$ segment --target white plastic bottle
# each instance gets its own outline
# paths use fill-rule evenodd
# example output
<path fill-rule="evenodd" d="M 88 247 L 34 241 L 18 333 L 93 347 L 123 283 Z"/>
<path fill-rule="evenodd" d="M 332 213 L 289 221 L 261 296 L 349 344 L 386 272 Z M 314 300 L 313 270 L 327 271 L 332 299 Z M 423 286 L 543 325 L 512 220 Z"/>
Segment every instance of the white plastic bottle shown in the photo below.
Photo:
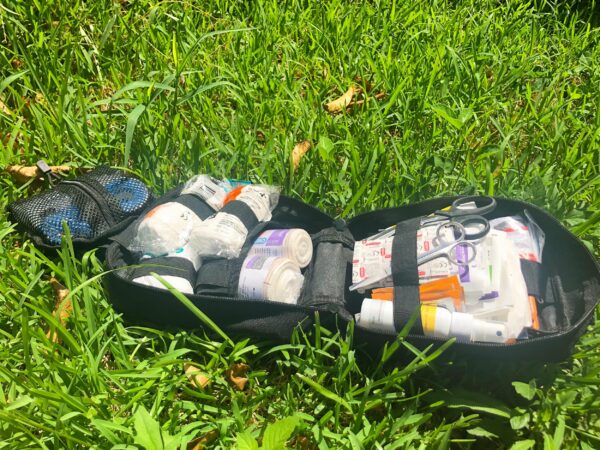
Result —
<path fill-rule="evenodd" d="M 470 342 L 475 341 L 498 343 L 506 343 L 508 336 L 506 325 L 500 322 L 489 321 L 477 319 L 471 314 L 456 312 L 451 312 L 444 308 L 431 305 L 421 305 L 421 318 L 424 334 L 429 336 L 442 337 L 455 337 L 459 340 Z"/>

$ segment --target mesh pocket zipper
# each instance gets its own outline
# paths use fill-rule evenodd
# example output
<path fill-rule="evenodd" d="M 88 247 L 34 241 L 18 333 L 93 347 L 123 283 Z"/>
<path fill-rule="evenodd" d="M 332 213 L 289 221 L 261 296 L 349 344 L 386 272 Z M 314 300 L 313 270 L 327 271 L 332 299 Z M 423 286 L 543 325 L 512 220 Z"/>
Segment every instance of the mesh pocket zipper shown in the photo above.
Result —
<path fill-rule="evenodd" d="M 77 188 L 85 194 L 95 202 L 103 217 L 110 227 L 116 226 L 116 222 L 113 215 L 110 210 L 109 206 L 105 199 L 99 194 L 95 188 L 83 182 L 75 180 L 65 180 L 60 183 L 62 184 L 71 185 Z"/>

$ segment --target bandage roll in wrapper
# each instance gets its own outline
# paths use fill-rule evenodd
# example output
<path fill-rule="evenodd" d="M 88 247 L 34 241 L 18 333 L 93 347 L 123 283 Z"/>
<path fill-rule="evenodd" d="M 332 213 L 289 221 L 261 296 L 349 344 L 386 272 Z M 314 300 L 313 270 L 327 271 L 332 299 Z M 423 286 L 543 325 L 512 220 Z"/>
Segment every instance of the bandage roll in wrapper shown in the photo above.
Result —
<path fill-rule="evenodd" d="M 254 299 L 262 299 L 287 303 L 292 304 L 296 304 L 300 295 L 304 279 L 297 264 L 289 259 L 282 257 L 270 257 L 258 255 L 250 255 L 244 260 L 240 274 L 238 289 L 239 296 L 243 298 Z"/>
<path fill-rule="evenodd" d="M 264 231 L 254 242 L 250 250 L 248 255 L 277 256 L 283 256 L 295 262 L 300 268 L 304 268 L 310 263 L 313 253 L 312 241 L 310 235 L 303 229 L 296 228 L 294 229 L 276 229 Z"/>
<path fill-rule="evenodd" d="M 217 214 L 205 221 L 198 227 L 193 230 L 192 240 L 197 244 L 201 256 L 218 256 L 228 258 L 234 258 L 238 257 L 250 230 L 260 222 L 271 220 L 271 212 L 278 202 L 279 196 L 278 189 L 272 186 L 254 185 L 249 185 L 242 188 L 239 195 L 234 200 L 227 203 Z"/>
<path fill-rule="evenodd" d="M 155 207 L 144 216 L 138 226 L 137 233 L 129 249 L 143 254 L 139 262 L 145 266 L 135 269 L 132 278 L 133 282 L 165 289 L 165 287 L 149 273 L 154 272 L 160 275 L 182 292 L 192 294 L 196 272 L 201 264 L 201 255 L 192 238 L 193 230 L 216 211 L 206 202 L 210 202 L 215 207 L 219 207 L 226 193 L 216 182 L 206 175 L 201 175 L 193 178 L 186 183 L 180 196 L 173 201 Z"/>

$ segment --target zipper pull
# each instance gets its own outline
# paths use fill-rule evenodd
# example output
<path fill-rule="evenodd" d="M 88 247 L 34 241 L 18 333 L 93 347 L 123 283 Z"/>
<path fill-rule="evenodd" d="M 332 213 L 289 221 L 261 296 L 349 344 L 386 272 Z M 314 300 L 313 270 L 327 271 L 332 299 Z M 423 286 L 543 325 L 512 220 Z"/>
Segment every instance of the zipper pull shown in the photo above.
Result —
<path fill-rule="evenodd" d="M 57 179 L 60 180 L 60 176 L 53 172 L 52 171 L 49 165 L 43 160 L 39 160 L 36 164 L 37 168 L 41 171 L 43 175 L 48 181 L 50 185 L 50 186 L 54 186 L 53 180 Z"/>

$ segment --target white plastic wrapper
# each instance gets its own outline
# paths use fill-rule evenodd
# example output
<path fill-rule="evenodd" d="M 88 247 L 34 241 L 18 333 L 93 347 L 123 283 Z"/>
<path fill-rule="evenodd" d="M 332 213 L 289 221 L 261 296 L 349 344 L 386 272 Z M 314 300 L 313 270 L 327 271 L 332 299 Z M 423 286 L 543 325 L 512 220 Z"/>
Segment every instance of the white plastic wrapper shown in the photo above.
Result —
<path fill-rule="evenodd" d="M 129 247 L 129 249 L 136 252 L 140 252 L 147 257 L 157 257 L 175 253 L 186 246 L 190 240 L 193 229 L 199 226 L 202 222 L 195 213 L 185 206 L 176 202 L 169 202 L 160 205 L 154 208 L 147 213 L 139 224 L 136 235 Z"/>
<path fill-rule="evenodd" d="M 261 299 L 282 302 L 292 304 L 296 304 L 298 300 L 304 280 L 303 276 L 298 265 L 289 259 L 282 257 L 270 257 L 258 255 L 250 255 L 244 260 L 239 278 L 238 293 L 242 298 L 255 299 Z"/>
<path fill-rule="evenodd" d="M 520 258 L 531 261 L 541 263 L 542 257 L 542 253 L 545 241 L 545 234 L 526 211 L 524 217 L 519 215 L 498 218 L 490 221 L 491 227 L 497 230 L 505 232 L 507 236 L 516 246 L 519 252 Z"/>
<path fill-rule="evenodd" d="M 204 200 L 210 206 L 217 211 L 222 208 L 227 192 L 226 186 L 227 188 L 228 183 L 213 178 L 207 175 L 202 174 L 200 175 L 196 175 L 186 182 L 180 194 L 189 194 L 194 195 Z"/>
<path fill-rule="evenodd" d="M 228 258 L 237 258 L 248 235 L 248 231 L 240 219 L 235 215 L 225 211 L 221 211 L 206 220 L 200 226 L 193 228 L 192 239 L 202 256 L 218 256 Z M 271 219 L 271 213 L 279 199 L 279 189 L 273 186 L 259 185 L 249 185 L 244 187 L 234 201 L 244 202 L 253 212 L 260 223 Z"/>

